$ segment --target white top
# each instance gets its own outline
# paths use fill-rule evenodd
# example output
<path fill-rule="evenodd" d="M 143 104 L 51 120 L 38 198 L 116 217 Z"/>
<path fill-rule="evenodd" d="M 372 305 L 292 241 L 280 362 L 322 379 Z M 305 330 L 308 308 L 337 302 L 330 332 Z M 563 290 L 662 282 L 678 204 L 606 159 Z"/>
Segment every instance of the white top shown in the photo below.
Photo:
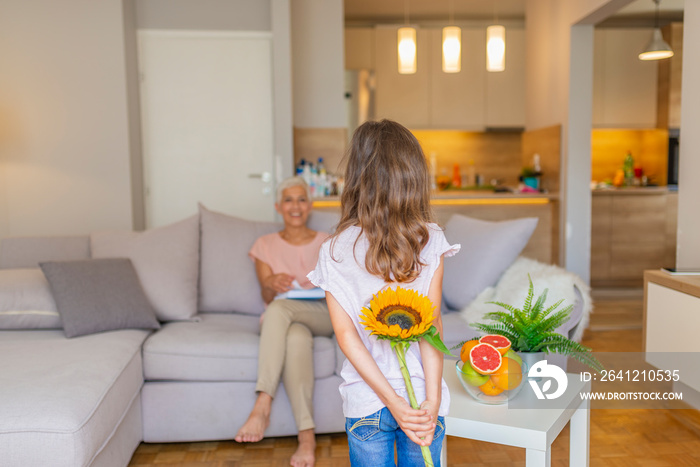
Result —
<path fill-rule="evenodd" d="M 355 243 L 361 231 L 360 227 L 351 227 L 336 237 L 334 244 L 330 239 L 322 244 L 316 268 L 307 276 L 312 283 L 331 293 L 352 320 L 362 341 L 395 391 L 408 401 L 408 397 L 396 355 L 390 346 L 390 341 L 377 339 L 358 322 L 362 308 L 368 306 L 373 296 L 387 286 L 384 280 L 367 272 L 364 266 L 364 260 L 369 244 L 364 236 Z M 344 381 L 340 386 L 345 418 L 358 418 L 370 415 L 385 406 L 346 358 L 340 373 Z M 430 237 L 421 254 L 421 261 L 426 264 L 417 278 L 412 282 L 399 284 L 406 289 L 412 289 L 426 296 L 433 276 L 439 264 L 441 256 L 452 256 L 459 251 L 460 245 L 449 245 L 441 229 L 435 224 L 429 224 Z M 407 351 L 406 360 L 418 403 L 425 401 L 425 378 L 418 343 L 413 343 Z M 442 399 L 438 414 L 444 417 L 448 411 L 450 398 L 447 386 L 442 380 Z"/>

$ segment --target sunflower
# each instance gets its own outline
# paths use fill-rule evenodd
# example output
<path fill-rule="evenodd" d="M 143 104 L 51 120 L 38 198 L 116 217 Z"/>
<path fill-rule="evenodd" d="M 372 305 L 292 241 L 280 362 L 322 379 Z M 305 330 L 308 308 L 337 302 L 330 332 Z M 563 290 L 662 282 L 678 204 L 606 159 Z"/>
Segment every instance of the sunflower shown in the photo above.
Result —
<path fill-rule="evenodd" d="M 385 289 L 374 296 L 368 307 L 363 308 L 360 321 L 371 334 L 381 339 L 416 341 L 431 329 L 434 318 L 433 312 L 434 307 L 429 298 L 413 290 L 398 287 L 394 289 Z"/>

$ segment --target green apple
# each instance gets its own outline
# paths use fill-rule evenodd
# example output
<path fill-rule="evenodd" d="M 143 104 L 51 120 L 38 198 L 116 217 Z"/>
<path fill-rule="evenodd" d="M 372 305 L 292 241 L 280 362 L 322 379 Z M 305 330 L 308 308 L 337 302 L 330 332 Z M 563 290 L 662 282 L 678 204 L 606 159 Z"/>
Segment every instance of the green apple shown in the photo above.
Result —
<path fill-rule="evenodd" d="M 472 386 L 480 386 L 486 383 L 489 379 L 489 375 L 483 375 L 479 373 L 473 368 L 469 362 L 465 362 L 462 367 L 461 372 L 461 376 L 466 383 Z"/>

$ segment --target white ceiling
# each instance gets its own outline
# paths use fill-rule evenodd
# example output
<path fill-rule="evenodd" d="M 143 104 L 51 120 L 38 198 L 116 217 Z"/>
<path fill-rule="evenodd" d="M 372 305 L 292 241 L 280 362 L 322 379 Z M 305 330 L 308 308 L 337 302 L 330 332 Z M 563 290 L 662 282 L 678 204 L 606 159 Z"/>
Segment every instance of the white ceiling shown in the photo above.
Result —
<path fill-rule="evenodd" d="M 445 21 L 453 11 L 454 21 L 479 20 L 491 20 L 496 16 L 500 19 L 522 20 L 525 15 L 525 0 L 344 0 L 345 20 L 349 23 L 388 23 L 404 21 L 407 7 L 410 21 Z M 614 19 L 634 23 L 653 22 L 655 5 L 653 0 L 635 0 L 614 15 Z M 684 0 L 661 0 L 659 10 L 662 21 L 679 20 L 682 16 Z"/>

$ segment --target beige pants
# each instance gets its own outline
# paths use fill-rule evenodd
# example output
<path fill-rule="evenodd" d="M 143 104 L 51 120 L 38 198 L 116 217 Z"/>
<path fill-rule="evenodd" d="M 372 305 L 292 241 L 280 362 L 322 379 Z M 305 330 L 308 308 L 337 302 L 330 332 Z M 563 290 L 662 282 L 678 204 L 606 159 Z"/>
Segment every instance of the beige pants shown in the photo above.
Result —
<path fill-rule="evenodd" d="M 297 426 L 299 431 L 315 428 L 313 417 L 313 395 L 314 379 L 313 356 L 313 336 L 331 336 L 333 331 L 327 306 L 325 300 L 291 300 L 281 299 L 271 302 L 264 314 L 261 330 L 256 391 L 262 391 L 274 397 L 281 378 L 290 401 Z"/>

